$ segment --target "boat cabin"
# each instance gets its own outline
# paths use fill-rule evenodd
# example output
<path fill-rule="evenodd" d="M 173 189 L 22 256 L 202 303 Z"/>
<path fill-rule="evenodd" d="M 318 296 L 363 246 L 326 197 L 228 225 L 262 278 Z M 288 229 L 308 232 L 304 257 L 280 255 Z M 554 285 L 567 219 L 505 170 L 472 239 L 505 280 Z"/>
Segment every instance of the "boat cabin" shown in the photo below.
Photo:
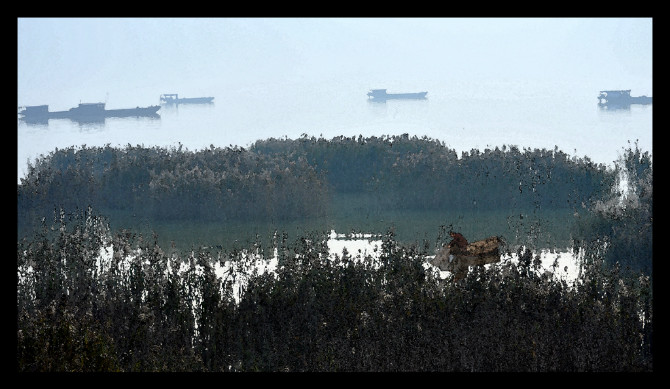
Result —
<path fill-rule="evenodd" d="M 20 107 L 21 111 L 19 112 L 25 116 L 36 115 L 41 115 L 48 114 L 48 105 L 40 105 L 38 106 L 28 106 Z"/>
<path fill-rule="evenodd" d="M 79 114 L 86 114 L 93 115 L 104 114 L 105 110 L 105 103 L 80 103 L 77 107 L 69 109 Z"/>
<path fill-rule="evenodd" d="M 371 89 L 368 93 L 367 95 L 370 97 L 379 97 L 386 96 L 387 94 L 387 89 Z"/>
<path fill-rule="evenodd" d="M 162 94 L 160 97 L 160 101 L 163 102 L 171 102 L 179 100 L 178 94 Z"/>
<path fill-rule="evenodd" d="M 628 100 L 631 98 L 630 94 L 632 90 L 605 90 L 600 92 L 598 98 L 600 102 L 606 102 L 612 100 L 612 101 L 617 100 Z"/>

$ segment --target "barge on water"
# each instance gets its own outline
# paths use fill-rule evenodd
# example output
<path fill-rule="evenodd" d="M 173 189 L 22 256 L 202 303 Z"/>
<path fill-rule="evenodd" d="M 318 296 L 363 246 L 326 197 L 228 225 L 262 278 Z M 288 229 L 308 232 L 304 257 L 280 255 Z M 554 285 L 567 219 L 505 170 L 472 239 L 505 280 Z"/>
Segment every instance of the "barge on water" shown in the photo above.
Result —
<path fill-rule="evenodd" d="M 208 104 L 213 102 L 214 97 L 206 97 L 184 98 L 179 98 L 178 94 L 163 94 L 159 97 L 162 104 Z"/>
<path fill-rule="evenodd" d="M 405 93 L 387 93 L 387 89 L 371 89 L 367 94 L 368 98 L 374 101 L 385 101 L 391 99 L 410 99 L 421 100 L 426 99 L 427 92 Z"/>
<path fill-rule="evenodd" d="M 59 111 L 49 112 L 48 105 L 30 106 L 19 107 L 19 112 L 20 118 L 29 122 L 46 122 L 50 119 L 68 119 L 81 122 L 91 122 L 104 121 L 105 118 L 114 117 L 160 117 L 157 113 L 161 106 L 140 107 L 123 109 L 113 109 L 109 110 L 105 109 L 105 103 L 81 103 L 77 106 L 65 111 Z"/>
<path fill-rule="evenodd" d="M 611 108 L 617 109 L 618 108 L 629 108 L 633 104 L 647 105 L 652 104 L 652 98 L 645 95 L 641 96 L 631 96 L 631 90 L 602 90 L 598 97 L 598 105 L 602 108 L 606 109 Z"/>

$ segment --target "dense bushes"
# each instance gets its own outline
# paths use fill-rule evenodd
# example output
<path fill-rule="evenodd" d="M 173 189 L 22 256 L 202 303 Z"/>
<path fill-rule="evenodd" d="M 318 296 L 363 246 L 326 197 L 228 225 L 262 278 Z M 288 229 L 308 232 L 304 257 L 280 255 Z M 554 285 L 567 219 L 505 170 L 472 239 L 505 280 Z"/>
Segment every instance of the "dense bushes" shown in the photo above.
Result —
<path fill-rule="evenodd" d="M 239 251 L 167 253 L 153 241 L 126 231 L 108 232 L 102 219 L 91 212 L 57 216 L 53 225 L 46 224 L 34 238 L 18 241 L 17 260 L 19 266 L 17 359 L 18 371 L 483 371 L 652 371 L 652 298 L 648 278 L 619 273 L 617 268 L 602 267 L 602 257 L 588 257 L 576 288 L 533 272 L 534 259 L 529 251 L 519 251 L 519 265 L 506 262 L 491 267 L 474 269 L 461 283 L 443 282 L 423 267 L 426 250 L 416 246 L 399 246 L 390 232 L 384 237 L 380 258 L 355 261 L 347 255 L 330 261 L 326 256 L 325 233 L 314 233 L 292 242 L 277 237 L 278 269 L 276 273 L 254 274 Z M 215 276 L 213 263 L 235 257 L 240 265 L 231 276 L 250 275 L 249 283 L 237 304 L 229 281 Z M 97 265 L 99 253 L 111 243 L 114 251 L 110 261 Z"/>
<path fill-rule="evenodd" d="M 90 206 L 107 213 L 120 212 L 155 222 L 178 220 L 223 222 L 245 220 L 279 221 L 321 217 L 339 212 L 334 206 L 333 197 L 337 194 L 354 194 L 377 210 L 426 210 L 577 209 L 589 205 L 608 191 L 615 179 L 612 172 L 587 160 L 576 160 L 557 150 L 520 150 L 515 147 L 464 153 L 459 159 L 455 152 L 438 141 L 406 136 L 320 139 L 304 137 L 294 140 L 270 139 L 256 142 L 251 148 L 210 148 L 195 152 L 175 148 L 113 147 L 72 147 L 55 151 L 32 164 L 17 189 L 19 224 L 47 216 L 57 207 L 72 211 Z"/>
<path fill-rule="evenodd" d="M 570 158 L 560 150 L 519 150 L 516 146 L 465 152 L 460 157 L 441 142 L 429 138 L 398 136 L 359 138 L 336 137 L 331 140 L 304 136 L 298 139 L 270 139 L 257 141 L 249 150 L 265 155 L 283 154 L 303 157 L 328 180 L 333 192 L 346 193 L 374 192 L 377 205 L 389 209 L 453 209 L 474 210 L 525 209 L 575 209 L 587 205 L 607 192 L 615 179 L 611 171 L 586 159 Z"/>
<path fill-rule="evenodd" d="M 90 206 L 108 212 L 120 211 L 156 222 L 171 220 L 223 221 L 236 220 L 279 220 L 321 216 L 327 212 L 326 190 L 321 179 L 303 158 L 277 154 L 269 156 L 249 152 L 241 148 L 211 148 L 196 152 L 179 149 L 133 147 L 129 145 L 124 148 L 98 147 L 57 150 L 37 160 L 19 186 L 17 191 L 19 222 L 41 219 L 59 207 L 72 211 Z"/>

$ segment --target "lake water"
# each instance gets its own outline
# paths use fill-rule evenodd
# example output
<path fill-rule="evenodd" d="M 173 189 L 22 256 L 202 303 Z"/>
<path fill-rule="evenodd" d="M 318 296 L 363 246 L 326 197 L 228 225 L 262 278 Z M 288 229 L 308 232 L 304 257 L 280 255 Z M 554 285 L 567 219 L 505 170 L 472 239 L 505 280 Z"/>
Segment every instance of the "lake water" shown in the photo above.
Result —
<path fill-rule="evenodd" d="M 233 281 L 234 296 L 237 303 L 246 286 L 249 278 L 255 274 L 276 273 L 279 264 L 277 248 L 268 251 L 269 255 L 265 256 L 261 254 L 244 250 L 240 258 L 231 258 L 221 257 L 221 253 L 215 255 L 216 260 L 211 264 L 217 277 L 225 281 Z M 351 260 L 357 262 L 369 260 L 377 265 L 382 251 L 382 241 L 372 234 L 339 234 L 333 230 L 327 239 L 328 255 L 329 260 L 344 256 L 345 250 Z M 568 285 L 573 286 L 579 277 L 581 256 L 576 254 L 571 250 L 558 251 L 538 250 L 533 253 L 534 258 L 540 259 L 540 266 L 536 271 L 538 275 L 546 273 L 557 280 L 564 280 Z M 103 237 L 104 244 L 99 250 L 96 260 L 97 271 L 101 274 L 109 271 L 113 264 L 114 247 Z M 443 271 L 428 262 L 435 256 L 427 255 L 423 265 L 425 269 L 443 280 L 449 278 L 451 272 Z M 178 266 L 181 273 L 189 269 L 189 260 L 174 263 L 175 258 L 169 255 L 167 262 L 168 275 L 172 273 L 171 266 Z M 139 252 L 133 252 L 126 257 L 118 265 L 118 271 L 129 272 L 131 263 Z M 518 256 L 514 253 L 500 255 L 501 262 L 509 261 L 518 265 Z M 24 274 L 33 275 L 33 266 L 29 266 L 25 269 L 19 269 L 19 283 L 25 282 Z M 200 276 L 204 270 L 201 265 L 196 265 L 196 270 Z M 237 260 L 243 260 L 245 264 L 243 269 L 238 267 Z M 487 269 L 497 264 L 486 264 Z"/>
<path fill-rule="evenodd" d="M 612 164 L 624 149 L 637 143 L 643 151 L 652 151 L 652 105 L 634 105 L 626 110 L 610 111 L 599 109 L 596 99 L 601 89 L 611 89 L 609 85 L 586 83 L 503 81 L 436 81 L 416 79 L 412 81 L 382 83 L 377 80 L 340 79 L 314 83 L 291 81 L 251 84 L 223 84 L 212 81 L 210 88 L 196 94 L 188 94 L 187 85 L 181 90 L 165 90 L 153 85 L 139 87 L 131 91 L 115 91 L 98 101 L 106 101 L 108 109 L 156 105 L 162 93 L 179 93 L 181 97 L 214 96 L 214 104 L 162 106 L 159 119 L 137 118 L 109 118 L 102 123 L 82 124 L 65 119 L 49 121 L 47 125 L 33 125 L 17 121 L 17 181 L 25 174 L 28 161 L 59 148 L 74 146 L 115 146 L 136 145 L 168 147 L 182 145 L 192 151 L 209 147 L 248 146 L 258 139 L 286 137 L 295 139 L 303 134 L 316 137 L 397 135 L 405 133 L 437 139 L 459 152 L 512 145 L 524 148 L 558 149 L 577 157 L 587 156 L 596 163 Z M 366 95 L 369 89 L 386 88 L 389 93 L 428 91 L 427 100 L 393 100 L 382 103 L 370 102 Z M 51 111 L 66 110 L 80 103 L 78 95 L 69 100 L 18 102 L 18 106 L 48 104 Z M 632 89 L 631 95 L 651 95 L 651 91 Z"/>

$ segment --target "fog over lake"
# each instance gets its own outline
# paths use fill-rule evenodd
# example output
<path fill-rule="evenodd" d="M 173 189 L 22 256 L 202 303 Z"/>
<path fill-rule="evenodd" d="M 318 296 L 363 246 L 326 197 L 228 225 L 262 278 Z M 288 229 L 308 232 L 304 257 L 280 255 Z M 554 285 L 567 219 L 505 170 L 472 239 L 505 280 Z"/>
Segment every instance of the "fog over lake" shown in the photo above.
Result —
<path fill-rule="evenodd" d="M 599 90 L 630 89 L 633 96 L 652 95 L 652 18 L 313 18 L 104 18 L 19 18 L 17 22 L 17 106 L 48 105 L 51 111 L 67 110 L 84 102 L 105 102 L 108 109 L 158 106 L 161 93 L 177 93 L 182 97 L 214 96 L 213 105 L 161 106 L 158 119 L 136 118 L 108 118 L 102 123 L 78 123 L 64 118 L 37 125 L 17 122 L 17 180 L 25 174 L 27 163 L 58 148 L 74 146 L 137 145 L 169 147 L 181 145 L 191 150 L 232 145 L 247 147 L 256 140 L 272 137 L 298 138 L 303 134 L 316 137 L 397 135 L 405 133 L 439 139 L 458 152 L 511 145 L 533 148 L 559 149 L 577 157 L 588 157 L 598 163 L 612 164 L 623 150 L 636 142 L 642 150 L 652 152 L 652 105 L 635 105 L 623 110 L 602 110 L 597 105 Z M 389 93 L 428 91 L 427 100 L 370 102 L 365 94 L 371 89 L 387 89 Z"/>
<path fill-rule="evenodd" d="M 572 371 L 653 371 L 653 18 L 17 18 L 17 371 L 219 372 L 230 371 L 304 372 L 311 371 Z M 176 95 L 198 100 L 189 104 L 163 101 Z M 620 96 L 617 103 L 602 103 L 603 95 Z"/>

